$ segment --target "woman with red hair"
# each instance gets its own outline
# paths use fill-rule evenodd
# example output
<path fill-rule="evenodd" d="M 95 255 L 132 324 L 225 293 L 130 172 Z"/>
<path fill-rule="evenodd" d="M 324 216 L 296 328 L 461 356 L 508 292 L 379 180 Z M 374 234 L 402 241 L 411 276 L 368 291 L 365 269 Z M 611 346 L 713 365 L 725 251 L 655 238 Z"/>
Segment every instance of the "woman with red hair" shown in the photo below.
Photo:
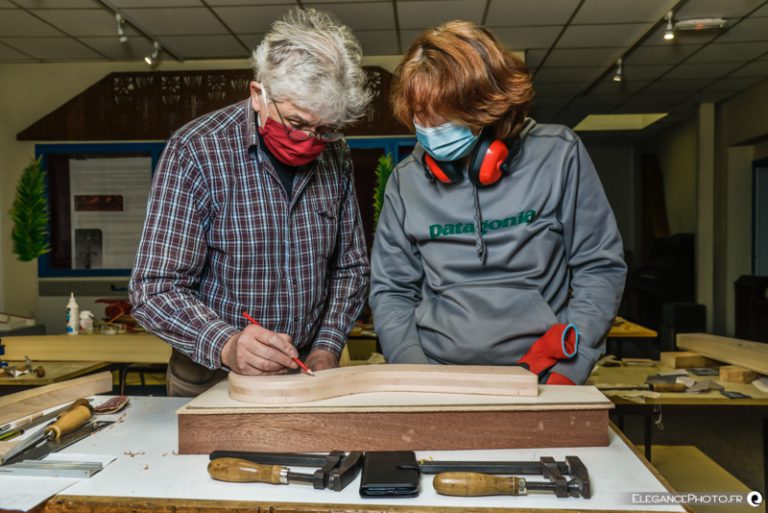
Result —
<path fill-rule="evenodd" d="M 391 363 L 521 365 L 538 374 L 543 384 L 583 384 L 604 348 L 603 339 L 618 308 L 626 275 L 621 238 L 598 176 L 580 139 L 566 126 L 538 124 L 527 116 L 534 94 L 530 75 L 525 65 L 512 53 L 504 49 L 488 31 L 470 22 L 454 21 L 424 32 L 412 45 L 397 70 L 391 99 L 396 117 L 415 131 L 419 145 L 397 167 L 388 182 L 373 249 L 370 302 L 383 352 Z"/>

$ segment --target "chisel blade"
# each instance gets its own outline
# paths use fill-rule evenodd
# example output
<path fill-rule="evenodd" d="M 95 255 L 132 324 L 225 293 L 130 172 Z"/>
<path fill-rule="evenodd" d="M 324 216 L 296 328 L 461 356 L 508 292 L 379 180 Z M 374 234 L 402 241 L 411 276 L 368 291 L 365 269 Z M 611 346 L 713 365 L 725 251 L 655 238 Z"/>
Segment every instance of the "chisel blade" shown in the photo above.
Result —
<path fill-rule="evenodd" d="M 24 460 L 39 460 L 51 453 L 57 452 L 62 449 L 69 446 L 114 423 L 111 421 L 95 421 L 85 424 L 73 432 L 63 435 L 60 439 L 51 440 L 16 455 L 7 461 L 3 460 L 3 465 L 9 465 Z"/>

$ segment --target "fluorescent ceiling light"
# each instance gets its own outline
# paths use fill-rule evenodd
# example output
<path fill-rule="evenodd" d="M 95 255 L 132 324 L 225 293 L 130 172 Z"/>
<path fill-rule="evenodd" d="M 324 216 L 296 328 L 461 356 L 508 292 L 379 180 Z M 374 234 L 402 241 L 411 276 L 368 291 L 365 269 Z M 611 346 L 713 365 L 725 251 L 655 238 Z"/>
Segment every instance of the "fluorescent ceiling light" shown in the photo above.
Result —
<path fill-rule="evenodd" d="M 667 116 L 669 113 L 646 113 L 642 114 L 618 114 L 588 115 L 573 129 L 577 131 L 608 131 L 631 130 L 641 130 Z"/>

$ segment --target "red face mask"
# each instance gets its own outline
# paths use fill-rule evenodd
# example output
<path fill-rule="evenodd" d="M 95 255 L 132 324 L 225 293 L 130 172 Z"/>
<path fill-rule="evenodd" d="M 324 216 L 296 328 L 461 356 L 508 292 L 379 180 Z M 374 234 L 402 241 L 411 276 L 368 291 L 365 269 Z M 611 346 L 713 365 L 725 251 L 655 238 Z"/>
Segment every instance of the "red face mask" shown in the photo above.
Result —
<path fill-rule="evenodd" d="M 258 128 L 259 132 L 262 136 L 267 147 L 271 154 L 286 165 L 294 167 L 305 165 L 315 160 L 324 150 L 327 143 L 321 141 L 314 137 L 304 141 L 295 141 L 289 138 L 286 128 L 280 123 L 270 117 L 268 117 L 263 127 Z"/>

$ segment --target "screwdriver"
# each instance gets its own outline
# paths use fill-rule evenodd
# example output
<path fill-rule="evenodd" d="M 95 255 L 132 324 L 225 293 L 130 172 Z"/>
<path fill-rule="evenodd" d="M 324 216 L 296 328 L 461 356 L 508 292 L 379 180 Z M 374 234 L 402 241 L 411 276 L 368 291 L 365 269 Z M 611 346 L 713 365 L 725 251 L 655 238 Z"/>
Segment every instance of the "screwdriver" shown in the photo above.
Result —
<path fill-rule="evenodd" d="M 313 475 L 309 474 L 291 472 L 288 467 L 277 465 L 268 465 L 255 463 L 241 458 L 225 457 L 212 460 L 208 466 L 208 471 L 212 478 L 223 481 L 232 482 L 258 482 L 276 484 L 300 483 L 313 484 Z"/>
<path fill-rule="evenodd" d="M 52 423 L 42 430 L 16 446 L 3 456 L 3 462 L 9 461 L 14 457 L 42 443 L 60 438 L 63 435 L 76 430 L 89 421 L 93 414 L 93 409 L 90 404 L 86 399 L 80 399 L 76 401 Z"/>

